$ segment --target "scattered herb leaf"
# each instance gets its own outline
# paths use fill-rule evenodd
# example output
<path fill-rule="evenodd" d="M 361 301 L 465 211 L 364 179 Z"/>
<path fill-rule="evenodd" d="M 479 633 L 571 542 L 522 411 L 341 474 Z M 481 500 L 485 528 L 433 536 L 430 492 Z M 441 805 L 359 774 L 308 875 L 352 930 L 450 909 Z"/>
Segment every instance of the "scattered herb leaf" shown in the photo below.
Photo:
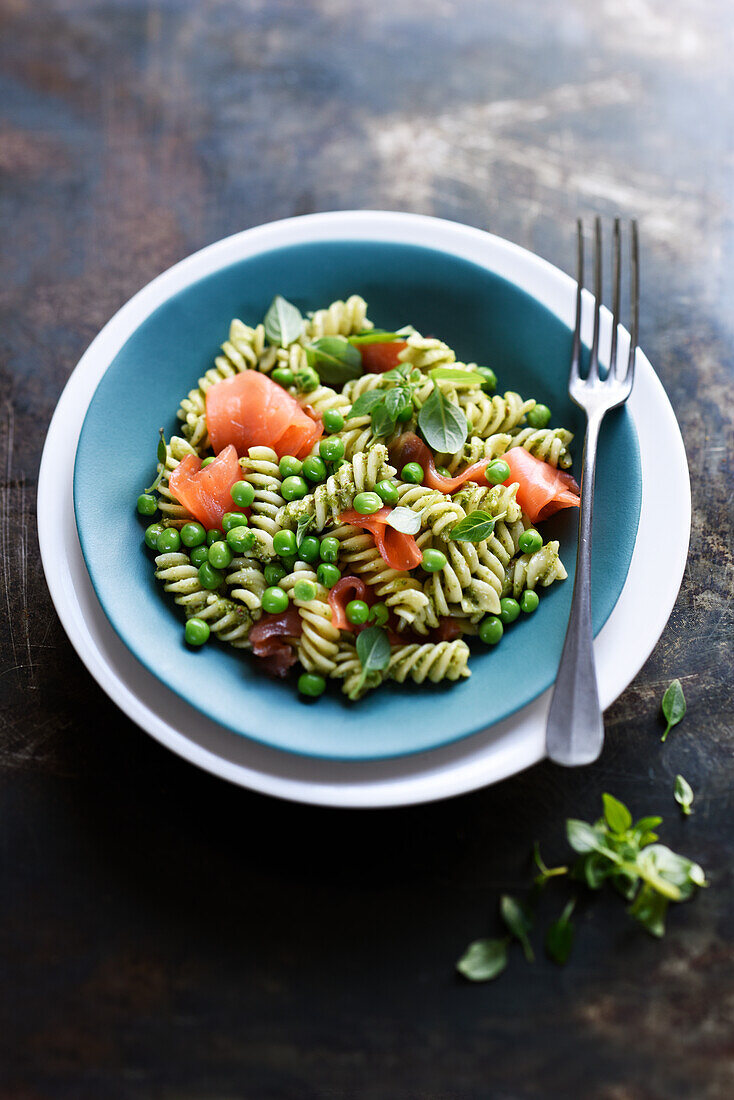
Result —
<path fill-rule="evenodd" d="M 362 362 L 359 350 L 351 345 L 344 336 L 327 336 L 318 339 L 306 347 L 306 355 L 309 365 L 317 371 L 321 380 L 329 385 L 340 385 L 362 375 Z"/>
<path fill-rule="evenodd" d="M 534 880 L 535 885 L 539 887 L 543 887 L 550 878 L 567 875 L 569 868 L 565 865 L 552 868 L 548 868 L 541 856 L 539 843 L 535 840 L 533 852 L 533 859 L 540 873 Z"/>
<path fill-rule="evenodd" d="M 164 428 L 159 428 L 159 439 L 156 454 L 159 467 L 156 477 L 150 487 L 145 489 L 146 493 L 154 492 L 160 484 L 165 472 L 165 466 L 167 458 L 167 446 L 164 433 Z"/>
<path fill-rule="evenodd" d="M 500 913 L 503 921 L 510 932 L 521 944 L 527 962 L 534 962 L 534 954 L 529 939 L 529 935 L 532 925 L 531 919 L 524 908 L 516 899 L 509 895 L 502 895 L 500 902 Z"/>
<path fill-rule="evenodd" d="M 383 670 L 389 663 L 391 650 L 389 640 L 384 630 L 378 626 L 371 626 L 364 630 L 358 635 L 356 643 L 356 651 L 362 667 L 362 674 L 354 690 L 360 691 L 365 682 L 369 672 Z"/>
<path fill-rule="evenodd" d="M 466 369 L 446 367 L 438 367 L 430 370 L 429 374 L 430 378 L 436 381 L 442 380 L 453 381 L 460 384 L 480 385 L 486 382 L 486 378 L 477 372 Z"/>
<path fill-rule="evenodd" d="M 605 820 L 612 832 L 619 834 L 625 833 L 632 826 L 632 816 L 629 810 L 625 805 L 610 794 L 604 793 L 602 796 Z"/>
<path fill-rule="evenodd" d="M 686 702 L 680 680 L 676 678 L 671 683 L 663 695 L 661 706 L 667 725 L 661 739 L 664 743 L 671 728 L 679 723 L 686 714 Z"/>
<path fill-rule="evenodd" d="M 276 295 L 273 300 L 264 318 L 264 324 L 265 334 L 269 342 L 274 345 L 286 347 L 295 341 L 300 337 L 303 326 L 303 318 L 298 308 L 280 295 Z"/>
<path fill-rule="evenodd" d="M 352 405 L 345 417 L 347 419 L 355 417 L 359 417 L 371 414 L 374 408 L 382 403 L 385 398 L 385 391 L 377 389 L 370 390 L 360 395 Z"/>
<path fill-rule="evenodd" d="M 467 420 L 461 408 L 449 401 L 437 385 L 421 408 L 418 418 L 418 424 L 428 445 L 440 453 L 454 453 L 460 449 L 466 440 L 468 432 Z"/>
<path fill-rule="evenodd" d="M 495 520 L 489 513 L 479 510 L 468 515 L 452 528 L 449 534 L 449 538 L 454 541 L 465 541 L 473 543 L 479 543 L 490 537 L 494 529 Z"/>
<path fill-rule="evenodd" d="M 689 816 L 692 812 L 692 805 L 694 798 L 694 793 L 689 783 L 682 775 L 678 774 L 675 779 L 674 796 L 675 800 L 680 806 L 684 816 Z"/>
<path fill-rule="evenodd" d="M 406 333 L 393 332 L 377 329 L 371 329 L 353 335 L 348 338 L 349 342 L 356 346 L 367 345 L 377 343 L 385 343 L 405 340 Z"/>
<path fill-rule="evenodd" d="M 297 549 L 300 549 L 302 543 L 307 531 L 308 531 L 315 521 L 315 516 L 303 515 L 297 520 L 296 539 L 296 543 Z"/>
<path fill-rule="evenodd" d="M 396 506 L 390 513 L 386 521 L 388 525 L 392 527 L 396 530 L 409 535 L 416 535 L 420 529 L 421 520 L 420 513 L 414 511 L 410 508 L 403 506 Z"/>
<path fill-rule="evenodd" d="M 545 939 L 545 949 L 550 958 L 558 964 L 563 966 L 567 961 L 574 941 L 574 929 L 570 919 L 576 903 L 575 899 L 571 899 L 564 908 L 559 918 L 549 926 Z"/>
<path fill-rule="evenodd" d="M 482 982 L 492 980 L 502 973 L 507 966 L 508 952 L 508 938 L 496 939 L 485 938 L 472 942 L 457 963 L 456 968 L 464 977 L 473 982 Z"/>

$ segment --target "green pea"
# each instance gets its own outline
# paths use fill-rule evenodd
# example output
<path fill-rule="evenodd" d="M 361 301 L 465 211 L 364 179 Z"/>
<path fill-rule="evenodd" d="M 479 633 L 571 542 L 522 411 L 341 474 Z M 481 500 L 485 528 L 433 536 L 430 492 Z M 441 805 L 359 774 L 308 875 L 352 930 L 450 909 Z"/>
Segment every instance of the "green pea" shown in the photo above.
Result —
<path fill-rule="evenodd" d="M 276 553 L 281 557 L 287 557 L 295 554 L 297 550 L 295 532 L 288 530 L 279 530 L 273 538 L 273 546 Z"/>
<path fill-rule="evenodd" d="M 294 375 L 292 369 L 285 367 L 277 367 L 271 373 L 271 378 L 277 383 L 285 388 L 291 387 L 294 383 Z"/>
<path fill-rule="evenodd" d="M 382 602 L 378 602 L 371 607 L 369 615 L 369 621 L 374 622 L 379 626 L 383 626 L 389 621 L 389 611 L 386 605 Z"/>
<path fill-rule="evenodd" d="M 414 413 L 414 408 L 412 402 L 408 402 L 397 412 L 396 420 L 401 423 L 405 423 L 411 419 Z"/>
<path fill-rule="evenodd" d="M 226 534 L 226 542 L 233 552 L 237 554 L 242 554 L 251 550 L 255 544 L 256 536 L 253 530 L 248 527 L 240 525 L 232 528 Z"/>
<path fill-rule="evenodd" d="M 185 627 L 185 640 L 190 645 L 198 647 L 204 645 L 210 637 L 210 627 L 206 622 L 198 618 L 192 618 L 187 621 Z"/>
<path fill-rule="evenodd" d="M 198 573 L 200 583 L 206 590 L 213 590 L 219 587 L 223 581 L 224 575 L 212 566 L 210 562 L 207 561 L 199 566 Z"/>
<path fill-rule="evenodd" d="M 520 602 L 520 608 L 523 613 L 531 613 L 535 611 L 539 605 L 539 598 L 536 592 L 528 589 L 522 595 Z"/>
<path fill-rule="evenodd" d="M 298 680 L 298 691 L 303 695 L 314 698 L 322 695 L 326 687 L 326 681 L 323 677 L 315 673 L 302 673 Z"/>
<path fill-rule="evenodd" d="M 157 498 L 151 494 L 144 493 L 138 496 L 137 501 L 137 513 L 144 516 L 153 516 L 157 510 Z"/>
<path fill-rule="evenodd" d="M 451 474 L 447 467 L 443 466 L 436 467 L 436 472 L 442 476 L 447 477 L 451 477 Z"/>
<path fill-rule="evenodd" d="M 281 477 L 286 478 L 290 476 L 296 476 L 301 474 L 303 464 L 301 460 L 291 455 L 285 455 L 280 459 L 279 466 L 279 470 Z"/>
<path fill-rule="evenodd" d="M 287 575 L 294 572 L 296 563 L 298 561 L 298 557 L 297 553 L 292 555 L 287 555 L 281 559 Z"/>
<path fill-rule="evenodd" d="M 268 586 L 277 586 L 286 575 L 286 569 L 279 563 L 270 563 L 264 567 L 264 576 Z"/>
<path fill-rule="evenodd" d="M 421 565 L 426 572 L 433 573 L 440 571 L 447 565 L 447 559 L 445 554 L 439 550 L 429 548 L 423 551 Z"/>
<path fill-rule="evenodd" d="M 223 540 L 225 536 L 223 531 L 220 529 L 212 529 L 207 531 L 206 540 L 207 545 L 210 546 L 215 542 Z"/>
<path fill-rule="evenodd" d="M 328 409 L 323 414 L 322 418 L 324 427 L 328 432 L 333 433 L 340 432 L 344 427 L 344 416 L 336 409 Z"/>
<path fill-rule="evenodd" d="M 323 482 L 327 476 L 327 472 L 326 465 L 320 457 L 314 456 L 309 456 L 304 460 L 302 472 L 304 477 L 313 482 L 318 483 Z"/>
<path fill-rule="evenodd" d="M 152 523 L 145 529 L 144 540 L 149 549 L 157 549 L 157 537 L 165 530 L 160 523 Z"/>
<path fill-rule="evenodd" d="M 283 589 L 277 586 L 272 586 L 265 589 L 261 599 L 262 607 L 265 612 L 271 614 L 277 614 L 286 610 L 289 602 L 288 595 Z"/>
<path fill-rule="evenodd" d="M 222 519 L 222 527 L 225 534 L 231 530 L 239 526 L 248 526 L 248 518 L 244 514 L 236 512 L 226 512 Z"/>
<path fill-rule="evenodd" d="M 308 536 L 303 539 L 298 550 L 298 557 L 305 562 L 315 562 L 319 557 L 320 544 L 318 539 L 312 536 Z"/>
<path fill-rule="evenodd" d="M 202 462 L 202 468 L 205 468 L 215 461 L 215 456 L 210 456 L 205 458 Z"/>
<path fill-rule="evenodd" d="M 319 451 L 320 457 L 326 461 L 334 462 L 343 458 L 345 450 L 344 442 L 340 439 L 336 437 L 330 437 L 332 438 L 322 439 L 319 444 Z"/>
<path fill-rule="evenodd" d="M 284 479 L 281 486 L 281 494 L 286 501 L 289 501 L 301 499 L 308 494 L 309 488 L 304 478 L 300 476 L 289 476 Z"/>
<path fill-rule="evenodd" d="M 362 515 L 369 515 L 378 511 L 382 508 L 383 502 L 380 496 L 375 492 L 360 492 L 354 498 L 353 505 L 355 510 Z"/>
<path fill-rule="evenodd" d="M 385 504 L 393 506 L 398 503 L 399 497 L 397 484 L 392 480 L 383 480 L 376 484 L 375 491 Z"/>
<path fill-rule="evenodd" d="M 334 564 L 338 559 L 340 548 L 340 544 L 338 539 L 332 536 L 327 536 L 321 539 L 319 547 L 319 553 L 321 560 L 327 563 Z"/>
<path fill-rule="evenodd" d="M 232 553 L 230 548 L 225 541 L 217 541 L 210 546 L 208 552 L 208 561 L 217 569 L 225 569 L 231 564 L 232 558 Z"/>
<path fill-rule="evenodd" d="M 316 589 L 314 585 L 311 581 L 303 580 L 295 583 L 293 590 L 295 599 L 303 602 L 307 602 L 314 599 L 316 594 Z"/>
<path fill-rule="evenodd" d="M 367 622 L 370 614 L 370 609 L 368 604 L 364 601 L 356 599 L 348 602 L 346 606 L 346 616 L 348 621 L 354 625 L 361 625 Z"/>
<path fill-rule="evenodd" d="M 197 568 L 205 562 L 208 562 L 208 547 L 203 545 L 192 548 L 189 555 L 191 561 Z"/>
<path fill-rule="evenodd" d="M 206 531 L 202 524 L 194 521 L 185 524 L 181 529 L 180 533 L 182 542 L 185 546 L 190 548 L 202 545 L 206 540 Z"/>
<path fill-rule="evenodd" d="M 549 407 L 543 404 L 536 404 L 527 414 L 527 422 L 529 426 L 535 429 L 541 429 L 546 427 L 550 421 L 552 413 Z"/>
<path fill-rule="evenodd" d="M 419 484 L 423 484 L 424 473 L 423 469 L 418 462 L 410 462 L 403 467 L 401 476 L 403 480 L 410 483 Z"/>
<path fill-rule="evenodd" d="M 508 597 L 500 599 L 500 618 L 503 624 L 507 625 L 515 621 L 520 616 L 520 604 L 513 598 Z"/>
<path fill-rule="evenodd" d="M 327 588 L 332 588 L 338 581 L 341 577 L 341 571 L 334 565 L 322 562 L 317 569 L 317 578 L 319 582 Z"/>
<path fill-rule="evenodd" d="M 495 485 L 503 483 L 509 479 L 510 475 L 510 468 L 506 461 L 500 459 L 494 461 L 487 466 L 485 470 L 485 477 L 488 483 Z"/>
<path fill-rule="evenodd" d="M 234 503 L 239 507 L 244 508 L 249 507 L 253 502 L 255 493 L 252 485 L 245 481 L 241 480 L 234 483 L 230 490 L 230 495 Z"/>
<path fill-rule="evenodd" d="M 181 543 L 180 535 L 177 529 L 173 528 L 162 529 L 156 540 L 156 548 L 160 554 L 175 552 L 179 551 Z"/>
<path fill-rule="evenodd" d="M 488 645 L 495 645 L 499 642 L 503 635 L 504 629 L 502 621 L 499 617 L 491 615 L 484 618 L 481 623 L 479 629 L 479 636 L 482 642 Z"/>
<path fill-rule="evenodd" d="M 490 368 L 483 366 L 478 366 L 474 368 L 476 372 L 483 376 L 484 380 L 481 387 L 484 392 L 491 393 L 496 389 L 497 380 L 495 372 Z"/>
<path fill-rule="evenodd" d="M 537 530 L 530 528 L 521 534 L 518 541 L 519 549 L 524 553 L 534 553 L 542 548 L 543 544 L 543 538 Z"/>
<path fill-rule="evenodd" d="M 320 385 L 320 378 L 316 371 L 310 366 L 304 366 L 296 372 L 294 379 L 296 387 L 300 392 L 307 393 L 312 391 Z"/>

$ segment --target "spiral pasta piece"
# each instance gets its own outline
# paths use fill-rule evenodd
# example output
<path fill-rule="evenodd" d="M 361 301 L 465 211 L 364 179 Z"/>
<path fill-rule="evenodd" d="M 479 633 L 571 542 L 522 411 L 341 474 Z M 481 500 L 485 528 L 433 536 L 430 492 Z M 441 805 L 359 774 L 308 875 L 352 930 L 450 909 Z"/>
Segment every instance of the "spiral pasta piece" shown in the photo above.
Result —
<path fill-rule="evenodd" d="M 371 535 L 354 526 L 344 524 L 329 532 L 338 539 L 341 545 L 340 560 L 346 572 L 362 577 L 367 584 L 374 588 L 379 599 L 402 620 L 404 625 L 410 625 L 423 615 L 428 605 L 428 600 L 419 581 L 409 573 L 392 569 L 382 558 Z"/>
<path fill-rule="evenodd" d="M 272 449 L 267 447 L 253 447 L 248 450 L 248 456 L 240 459 L 243 477 L 254 489 L 254 495 L 249 522 L 251 527 L 265 533 L 269 538 L 272 548 L 272 537 L 279 529 L 278 515 L 285 503 L 281 493 L 282 478 L 280 474 L 278 454 Z"/>
<path fill-rule="evenodd" d="M 515 447 L 522 447 L 538 458 L 553 466 L 568 469 L 572 463 L 572 458 L 568 449 L 574 434 L 563 428 L 548 429 L 533 429 L 528 427 L 519 429 L 513 429 L 508 450 Z"/>
<path fill-rule="evenodd" d="M 490 396 L 479 388 L 466 391 L 459 391 L 458 402 L 468 419 L 472 423 L 474 435 L 484 438 L 500 433 L 506 433 L 517 427 L 526 415 L 537 403 L 533 400 L 524 400 L 517 392 L 509 391 L 502 396 L 498 395 Z"/>
<path fill-rule="evenodd" d="M 259 616 L 259 612 L 250 609 L 222 595 L 203 589 L 198 578 L 198 571 L 186 554 L 172 553 L 156 556 L 156 578 L 163 582 L 165 591 L 174 593 L 175 602 L 184 608 L 187 618 L 198 617 L 208 624 L 212 633 L 221 640 L 239 648 L 249 647 L 248 637 L 251 626 Z"/>
<path fill-rule="evenodd" d="M 361 663 L 357 654 L 354 642 L 342 639 L 338 647 L 332 677 L 343 681 L 342 692 L 355 701 L 382 684 L 384 677 L 383 673 L 377 670 L 370 670 L 363 679 Z"/>
<path fill-rule="evenodd" d="M 322 531 L 329 522 L 337 523 L 341 513 L 350 509 L 355 495 L 365 490 L 373 489 L 377 482 L 391 476 L 396 471 L 388 464 L 387 448 L 382 444 L 376 444 L 368 451 L 354 454 L 352 458 L 328 477 L 326 482 L 316 487 L 313 492 L 300 500 L 291 501 L 278 512 L 277 521 L 281 526 L 294 529 L 299 519 L 307 516 L 314 517 L 313 530 Z"/>
<path fill-rule="evenodd" d="M 315 311 L 306 323 L 306 337 L 312 341 L 321 337 L 337 335 L 348 336 L 374 327 L 372 322 L 367 318 L 367 303 L 360 295 L 352 295 L 346 301 L 338 300 L 325 309 Z"/>
<path fill-rule="evenodd" d="M 446 679 L 452 681 L 471 676 L 468 664 L 470 650 L 466 643 L 460 639 L 436 643 L 414 644 L 398 647 L 392 653 L 387 671 L 388 677 L 401 683 L 409 678 L 419 684 L 428 679 L 434 684 Z"/>
<path fill-rule="evenodd" d="M 403 507 L 407 507 L 420 514 L 422 526 L 430 529 L 435 536 L 446 536 L 453 526 L 465 518 L 466 513 L 462 507 L 449 496 L 421 485 L 404 483 L 398 486 L 398 504 Z"/>
<path fill-rule="evenodd" d="M 407 340 L 407 345 L 398 355 L 399 360 L 423 371 L 427 372 L 440 366 L 447 366 L 453 364 L 456 359 L 455 352 L 439 339 L 422 336 L 418 333 L 412 333 Z"/>
<path fill-rule="evenodd" d="M 547 587 L 557 580 L 565 579 L 568 574 L 559 558 L 559 541 L 552 541 L 547 543 L 539 550 L 531 554 L 523 554 L 511 560 L 507 567 L 503 595 L 508 595 L 518 599 L 525 589 L 533 590 L 539 585 Z"/>
<path fill-rule="evenodd" d="M 493 517 L 507 519 L 511 524 L 521 518 L 522 511 L 516 499 L 517 491 L 519 487 L 518 483 L 513 483 L 508 486 L 502 484 L 491 486 L 483 486 L 473 482 L 466 482 L 463 487 L 452 495 L 452 499 L 463 508 L 467 515 L 473 511 L 480 510 L 485 511 Z"/>
<path fill-rule="evenodd" d="M 231 598 L 241 603 L 251 611 L 257 611 L 261 609 L 262 595 L 267 585 L 262 569 L 250 557 L 235 557 L 227 569 L 225 579 L 230 591 Z"/>

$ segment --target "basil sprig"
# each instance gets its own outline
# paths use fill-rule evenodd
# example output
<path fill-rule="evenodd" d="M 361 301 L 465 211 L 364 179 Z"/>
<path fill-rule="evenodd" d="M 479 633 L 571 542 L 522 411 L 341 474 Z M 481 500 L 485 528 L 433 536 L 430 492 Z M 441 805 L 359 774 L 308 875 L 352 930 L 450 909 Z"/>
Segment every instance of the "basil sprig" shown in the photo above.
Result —
<path fill-rule="evenodd" d="M 303 318 L 298 308 L 280 295 L 276 295 L 266 313 L 263 322 L 266 336 L 271 345 L 286 347 L 298 339 L 301 335 L 303 328 Z"/>
<path fill-rule="evenodd" d="M 369 672 L 376 671 L 381 671 L 386 668 L 390 660 L 391 649 L 389 640 L 384 630 L 378 626 L 371 626 L 364 630 L 358 635 L 356 643 L 356 651 L 362 667 L 361 678 L 353 691 L 358 692 L 365 684 Z"/>
<path fill-rule="evenodd" d="M 490 514 L 481 510 L 476 510 L 468 515 L 451 529 L 448 537 L 454 541 L 464 541 L 474 543 L 479 543 L 489 538 L 494 530 L 495 518 Z"/>
<path fill-rule="evenodd" d="M 167 446 L 164 433 L 164 428 L 159 428 L 159 441 L 156 452 L 159 469 L 156 478 L 150 487 L 144 490 L 147 493 L 155 492 L 160 484 L 165 472 L 165 466 L 167 458 Z"/>
<path fill-rule="evenodd" d="M 318 374 L 322 382 L 331 385 L 342 385 L 346 382 L 362 375 L 362 360 L 358 349 L 352 346 L 344 336 L 325 336 L 314 341 L 306 347 L 307 362 Z"/>
<path fill-rule="evenodd" d="M 664 743 L 672 727 L 678 724 L 686 714 L 686 702 L 680 680 L 676 678 L 671 683 L 663 695 L 661 706 L 664 717 L 667 723 L 666 728 L 661 738 Z"/>
<path fill-rule="evenodd" d="M 566 839 L 578 858 L 574 864 L 548 868 L 543 861 L 536 843 L 534 858 L 540 873 L 535 879 L 529 901 L 534 901 L 551 879 L 578 880 L 595 892 L 608 883 L 629 903 L 627 912 L 654 937 L 664 936 L 666 915 L 670 903 L 687 901 L 698 888 L 707 886 L 704 872 L 700 865 L 660 843 L 655 829 L 663 822 L 659 816 L 647 816 L 634 821 L 628 806 L 606 792 L 603 796 L 603 815 L 592 823 L 572 818 L 566 821 Z M 459 971 L 472 981 L 487 981 L 497 976 L 505 969 L 510 936 L 503 939 L 479 940 L 472 943 L 456 965 Z M 520 943 L 528 961 L 532 961 L 531 931 L 533 914 L 528 906 L 505 895 L 500 902 L 500 915 L 511 936 Z M 549 927 L 545 939 L 546 953 L 561 965 L 568 960 L 574 936 L 571 918 L 576 898 L 566 904 L 559 918 Z M 681 775 L 676 778 L 675 796 L 685 814 L 693 799 L 693 792 Z"/>
<path fill-rule="evenodd" d="M 423 377 L 420 371 L 407 365 L 402 364 L 382 376 L 384 380 L 396 383 L 386 388 L 370 390 L 359 396 L 346 415 L 346 419 L 370 415 L 372 430 L 376 436 L 386 436 L 392 433 L 396 427 L 398 415 L 412 403 L 412 391 Z"/>

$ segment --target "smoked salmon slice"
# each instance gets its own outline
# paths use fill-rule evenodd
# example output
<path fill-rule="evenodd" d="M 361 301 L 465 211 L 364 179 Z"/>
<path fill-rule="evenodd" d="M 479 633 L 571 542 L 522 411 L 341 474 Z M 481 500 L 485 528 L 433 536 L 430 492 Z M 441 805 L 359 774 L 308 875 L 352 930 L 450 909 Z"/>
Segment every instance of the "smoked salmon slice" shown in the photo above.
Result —
<path fill-rule="evenodd" d="M 244 456 L 252 446 L 267 446 L 273 448 L 280 457 L 288 454 L 301 458 L 307 456 L 324 431 L 321 421 L 312 419 L 286 390 L 264 374 L 253 370 L 246 370 L 210 387 L 206 394 L 206 416 L 208 432 L 215 454 L 232 444 L 239 455 Z"/>
<path fill-rule="evenodd" d="M 214 460 L 205 467 L 197 456 L 187 455 L 171 473 L 169 483 L 171 493 L 187 510 L 209 530 L 221 528 L 222 518 L 225 512 L 237 511 L 230 494 L 233 484 L 242 477 L 235 446 L 227 445 Z"/>
<path fill-rule="evenodd" d="M 571 507 L 579 507 L 579 487 L 572 475 L 564 471 L 560 471 L 530 453 L 521 446 L 509 450 L 502 456 L 510 468 L 510 476 L 504 484 L 509 485 L 515 483 L 519 486 L 516 496 L 517 502 L 533 523 L 546 519 L 557 511 Z"/>
<path fill-rule="evenodd" d="M 364 515 L 351 509 L 340 516 L 340 522 L 358 526 L 369 531 L 373 536 L 380 555 L 390 568 L 400 571 L 406 571 L 414 568 L 422 562 L 422 552 L 418 547 L 413 536 L 396 530 L 386 523 L 392 509 L 387 506 L 370 515 Z"/>

